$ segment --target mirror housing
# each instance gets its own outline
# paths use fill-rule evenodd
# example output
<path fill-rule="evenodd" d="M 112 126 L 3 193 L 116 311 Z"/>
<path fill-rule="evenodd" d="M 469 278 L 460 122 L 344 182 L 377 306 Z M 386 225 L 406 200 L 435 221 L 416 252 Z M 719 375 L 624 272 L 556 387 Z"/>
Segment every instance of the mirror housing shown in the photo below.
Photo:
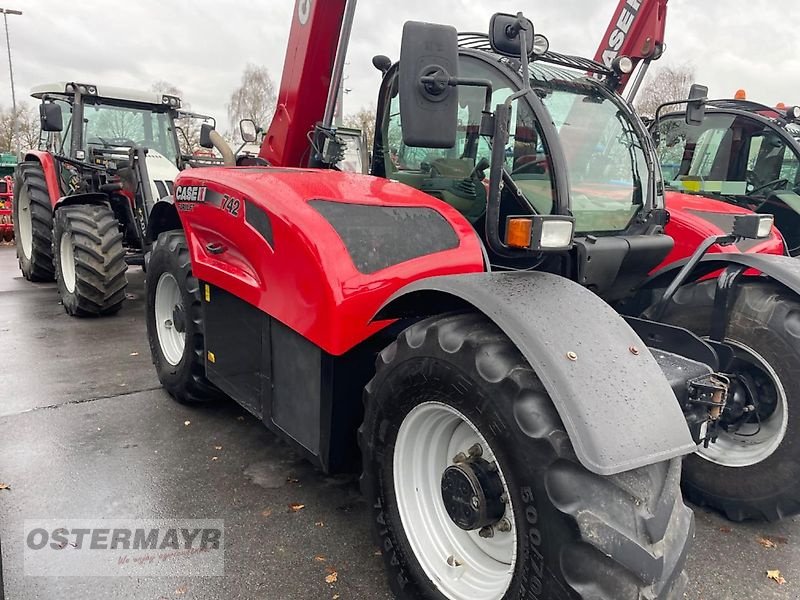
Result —
<path fill-rule="evenodd" d="M 401 49 L 399 88 L 403 141 L 406 146 L 432 148 L 452 148 L 456 143 L 458 103 L 457 79 L 458 73 L 458 40 L 456 28 L 448 26 L 411 21 L 404 24 Z"/>
<path fill-rule="evenodd" d="M 705 118 L 706 110 L 706 103 L 708 99 L 708 87 L 697 84 L 693 84 L 690 89 L 686 112 L 686 124 L 692 126 L 698 126 L 702 124 Z"/>
<path fill-rule="evenodd" d="M 494 52 L 503 56 L 515 58 L 520 58 L 523 50 L 520 44 L 520 30 L 526 30 L 526 54 L 529 58 L 534 56 L 535 44 L 534 28 L 532 22 L 521 14 L 515 15 L 503 13 L 497 13 L 491 17 L 489 37 L 491 47 Z"/>
<path fill-rule="evenodd" d="M 240 132 L 242 140 L 246 143 L 253 143 L 257 142 L 258 134 L 260 130 L 253 119 L 242 119 L 239 124 L 240 126 Z"/>
<path fill-rule="evenodd" d="M 204 148 L 208 149 L 212 149 L 214 147 L 211 138 L 211 133 L 214 129 L 213 125 L 206 123 L 201 124 L 199 140 L 199 145 Z"/>
<path fill-rule="evenodd" d="M 46 132 L 59 132 L 63 130 L 63 124 L 61 108 L 57 104 L 50 102 L 44 102 L 39 106 L 41 129 Z"/>

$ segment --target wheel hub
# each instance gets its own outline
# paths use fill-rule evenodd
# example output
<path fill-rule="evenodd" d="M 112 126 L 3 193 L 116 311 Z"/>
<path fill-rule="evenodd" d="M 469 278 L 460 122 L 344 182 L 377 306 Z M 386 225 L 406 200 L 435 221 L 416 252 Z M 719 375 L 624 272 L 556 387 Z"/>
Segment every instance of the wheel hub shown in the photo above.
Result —
<path fill-rule="evenodd" d="M 441 492 L 444 505 L 450 519 L 460 528 L 467 531 L 478 530 L 496 523 L 503 517 L 505 510 L 502 481 L 494 465 L 481 458 L 473 458 L 460 462 L 446 468 L 441 478 Z"/>

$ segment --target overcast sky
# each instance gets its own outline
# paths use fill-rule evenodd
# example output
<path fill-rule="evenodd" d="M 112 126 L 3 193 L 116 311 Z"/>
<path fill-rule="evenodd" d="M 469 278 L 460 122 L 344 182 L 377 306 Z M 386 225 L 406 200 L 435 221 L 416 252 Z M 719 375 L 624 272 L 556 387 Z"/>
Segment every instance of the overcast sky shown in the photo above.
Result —
<path fill-rule="evenodd" d="M 147 89 L 157 80 L 167 80 L 184 91 L 184 99 L 194 110 L 212 114 L 225 124 L 225 105 L 248 62 L 266 66 L 278 84 L 295 0 L 141 0 L 122 2 L 91 0 L 0 0 L 0 6 L 22 10 L 23 16 L 10 16 L 9 20 L 17 98 L 27 99 L 32 85 L 60 79 Z M 667 36 L 668 51 L 662 62 L 673 64 L 691 63 L 696 69 L 697 81 L 709 85 L 711 97 L 731 97 L 738 87 L 747 89 L 750 98 L 769 104 L 800 102 L 800 4 L 795 0 L 670 0 Z M 375 53 L 398 57 L 402 22 L 413 19 L 452 24 L 460 30 L 487 31 L 491 12 L 523 10 L 534 23 L 537 31 L 549 37 L 553 49 L 566 53 L 593 55 L 618 0 L 404 0 L 360 0 L 350 49 L 345 113 L 374 103 L 380 78 L 370 61 Z M 11 105 L 7 62 L 0 54 L 0 106 Z"/>

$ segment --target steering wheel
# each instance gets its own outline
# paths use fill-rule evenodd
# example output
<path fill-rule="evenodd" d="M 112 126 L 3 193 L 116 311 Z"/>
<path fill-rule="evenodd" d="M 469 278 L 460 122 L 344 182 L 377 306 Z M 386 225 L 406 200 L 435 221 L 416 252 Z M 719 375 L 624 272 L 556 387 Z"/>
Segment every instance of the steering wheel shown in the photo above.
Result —
<path fill-rule="evenodd" d="M 789 184 L 789 180 L 785 178 L 779 178 L 774 180 L 756 187 L 752 190 L 750 190 L 748 195 L 755 195 L 761 191 L 774 188 L 777 189 L 781 188 L 785 189 L 788 184 Z"/>
<path fill-rule="evenodd" d="M 546 174 L 548 169 L 548 163 L 547 159 L 536 159 L 523 163 L 512 170 L 511 174 L 514 175 L 519 174 L 542 175 Z"/>

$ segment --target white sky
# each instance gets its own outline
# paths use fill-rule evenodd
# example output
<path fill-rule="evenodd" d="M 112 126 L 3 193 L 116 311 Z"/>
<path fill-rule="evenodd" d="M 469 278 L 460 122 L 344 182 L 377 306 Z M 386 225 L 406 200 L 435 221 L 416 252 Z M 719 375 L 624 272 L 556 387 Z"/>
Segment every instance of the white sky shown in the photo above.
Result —
<path fill-rule="evenodd" d="M 26 99 L 32 85 L 55 80 L 68 80 L 147 89 L 157 80 L 167 80 L 184 91 L 184 99 L 196 110 L 214 115 L 222 125 L 226 122 L 225 104 L 248 62 L 266 66 L 278 84 L 295 0 L 130 0 L 121 2 L 93 0 L 0 0 L 0 6 L 22 10 L 23 16 L 9 16 L 17 99 Z M 698 82 L 709 85 L 711 97 L 731 97 L 737 88 L 746 88 L 750 98 L 769 104 L 800 102 L 800 2 L 796 0 L 670 0 L 667 37 L 668 52 L 661 63 L 695 65 Z M 402 23 L 411 19 L 453 24 L 460 30 L 486 31 L 491 13 L 524 11 L 539 32 L 547 35 L 555 51 L 593 56 L 618 0 L 492 0 L 360 0 L 349 57 L 345 113 L 374 103 L 380 78 L 370 61 L 374 53 L 398 58 Z M 8 107 L 11 103 L 4 39 L 0 37 L 0 105 Z"/>

